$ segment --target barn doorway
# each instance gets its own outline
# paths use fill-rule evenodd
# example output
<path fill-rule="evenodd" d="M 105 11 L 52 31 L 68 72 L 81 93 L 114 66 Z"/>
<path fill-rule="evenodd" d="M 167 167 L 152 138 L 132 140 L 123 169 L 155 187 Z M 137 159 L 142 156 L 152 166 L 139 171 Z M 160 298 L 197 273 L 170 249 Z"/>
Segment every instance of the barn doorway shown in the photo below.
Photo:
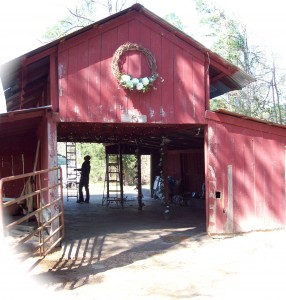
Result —
<path fill-rule="evenodd" d="M 109 153 L 105 151 L 110 145 L 94 143 L 58 142 L 58 165 L 62 167 L 63 181 L 63 185 L 67 201 L 76 201 L 78 197 L 78 185 L 80 178 L 80 172 L 75 170 L 81 168 L 85 155 L 91 155 L 90 189 L 96 198 L 105 202 L 103 198 L 107 196 L 107 193 L 110 193 L 110 197 L 116 198 L 120 197 L 120 170 L 122 167 L 123 195 L 126 200 L 131 197 L 127 195 L 136 193 L 137 185 L 137 177 L 136 166 L 137 162 L 136 155 L 132 154 L 122 154 L 122 166 L 120 166 L 119 159 L 119 155 L 115 152 Z M 141 155 L 140 159 L 141 161 L 141 184 L 144 191 L 144 197 L 151 197 L 151 179 L 150 174 L 151 155 Z"/>
<path fill-rule="evenodd" d="M 165 202 L 167 197 L 170 210 L 170 218 L 180 219 L 182 224 L 186 221 L 190 226 L 190 219 L 206 232 L 206 215 L 204 186 L 205 182 L 204 149 L 204 127 L 196 125 L 166 125 L 148 126 L 144 124 L 86 124 L 60 123 L 58 129 L 58 142 L 64 143 L 71 142 L 81 145 L 81 150 L 77 152 L 77 164 L 81 165 L 83 156 L 87 154 L 82 147 L 85 143 L 92 147 L 103 147 L 104 151 L 102 155 L 101 164 L 97 169 L 103 172 L 95 179 L 97 188 L 91 195 L 90 209 L 80 207 L 81 210 L 92 212 L 91 205 L 98 212 L 108 215 L 112 212 L 117 211 L 115 219 L 123 213 L 117 213 L 122 208 L 115 203 L 107 209 L 103 202 L 106 166 L 105 161 L 106 154 L 118 154 L 118 144 L 121 145 L 123 155 L 136 156 L 140 150 L 140 156 L 147 156 L 149 165 L 148 169 L 148 181 L 142 184 L 142 175 L 141 173 L 142 206 L 143 215 L 152 210 L 156 220 L 165 220 L 166 212 Z M 134 179 L 134 185 L 124 182 L 124 192 L 125 202 L 123 210 L 127 221 L 132 215 L 132 211 L 136 214 L 140 207 L 138 199 L 138 185 L 135 181 L 138 174 L 124 175 Z M 77 212 L 78 219 L 81 215 L 76 208 L 76 201 L 66 201 L 66 206 Z M 160 189 L 166 184 L 168 196 L 160 194 Z M 158 187 L 158 179 L 165 175 L 165 182 Z M 129 210 L 131 215 L 127 218 Z M 134 164 L 133 171 L 137 168 Z"/>

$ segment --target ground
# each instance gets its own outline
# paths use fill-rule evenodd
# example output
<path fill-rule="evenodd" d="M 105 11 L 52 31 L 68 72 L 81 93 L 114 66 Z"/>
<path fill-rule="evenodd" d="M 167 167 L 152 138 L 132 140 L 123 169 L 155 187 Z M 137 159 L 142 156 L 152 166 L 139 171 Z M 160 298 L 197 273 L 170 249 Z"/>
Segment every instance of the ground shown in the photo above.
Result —
<path fill-rule="evenodd" d="M 266 232 L 255 232 L 230 236 L 208 236 L 205 231 L 204 210 L 196 210 L 190 206 L 184 207 L 172 205 L 172 213 L 169 218 L 165 218 L 162 207 L 158 201 L 145 197 L 143 211 L 138 211 L 136 202 L 131 192 L 123 209 L 114 204 L 107 208 L 101 205 L 100 194 L 93 195 L 90 204 L 78 204 L 73 201 L 65 201 L 65 219 L 66 235 L 61 247 L 33 266 L 26 277 L 30 282 L 20 281 L 10 269 L 16 289 L 11 290 L 16 300 L 18 291 L 21 296 L 38 294 L 43 299 L 110 299 L 203 299 L 285 299 L 286 268 L 286 233 L 284 229 Z M 32 261 L 26 261 L 21 263 L 24 270 Z"/>

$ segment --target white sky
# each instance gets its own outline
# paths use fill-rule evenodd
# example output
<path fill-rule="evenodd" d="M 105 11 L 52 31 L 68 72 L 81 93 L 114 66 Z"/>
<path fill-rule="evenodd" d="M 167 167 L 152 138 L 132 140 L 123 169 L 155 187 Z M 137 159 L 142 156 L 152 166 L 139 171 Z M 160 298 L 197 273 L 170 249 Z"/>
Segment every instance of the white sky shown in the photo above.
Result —
<path fill-rule="evenodd" d="M 47 29 L 67 14 L 67 7 L 72 8 L 79 0 L 1 0 L 0 5 L 0 65 L 5 62 L 41 46 L 40 39 Z M 215 0 L 227 12 L 234 15 L 242 20 L 246 25 L 249 33 L 256 39 L 255 44 L 265 45 L 275 53 L 279 53 L 284 59 L 286 68 L 286 42 L 284 42 L 286 30 L 286 19 L 282 0 L 263 1 L 261 0 Z M 169 13 L 173 12 L 180 17 L 183 23 L 191 32 L 195 32 L 199 31 L 198 22 L 198 18 L 195 12 L 192 0 L 139 0 L 138 2 L 156 14 L 162 17 Z M 0 113 L 3 112 L 3 99 L 1 91 L 0 94 Z M 129 0 L 130 5 L 135 1 Z M 203 43 L 202 39 L 198 41 Z"/>

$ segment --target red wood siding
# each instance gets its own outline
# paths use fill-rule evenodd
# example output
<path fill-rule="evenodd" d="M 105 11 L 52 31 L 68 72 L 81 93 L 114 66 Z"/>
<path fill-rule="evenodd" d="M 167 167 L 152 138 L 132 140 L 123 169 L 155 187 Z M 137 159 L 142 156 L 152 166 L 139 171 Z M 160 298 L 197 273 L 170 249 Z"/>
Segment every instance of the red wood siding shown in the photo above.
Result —
<path fill-rule="evenodd" d="M 176 153 L 168 153 L 168 176 L 170 176 L 175 180 L 181 180 L 182 178 L 181 164 L 180 153 Z"/>
<path fill-rule="evenodd" d="M 28 173 L 33 171 L 34 160 L 36 149 L 36 136 L 28 135 L 24 136 L 12 136 L 14 137 L 9 139 L 5 138 L 0 140 L 1 145 L 0 154 L 0 178 L 23 174 L 24 173 Z M 4 183 L 4 193 L 5 197 L 12 198 L 19 197 L 23 189 L 24 185 L 24 181 L 17 180 Z"/>
<path fill-rule="evenodd" d="M 182 174 L 183 180 L 182 184 L 184 192 L 188 192 L 190 193 L 192 192 L 201 193 L 202 189 L 202 186 L 205 180 L 204 167 L 204 152 L 202 151 L 191 151 L 191 152 L 183 154 L 181 156 Z"/>
<path fill-rule="evenodd" d="M 128 16 L 111 21 L 100 28 L 96 28 L 62 43 L 59 47 L 59 84 L 60 90 L 59 99 L 61 121 L 98 122 L 114 123 L 121 122 L 121 114 L 147 115 L 147 123 L 167 123 L 171 124 L 192 123 L 204 123 L 205 98 L 204 67 L 204 55 L 188 44 L 187 44 L 144 16 L 134 12 Z M 117 48 L 128 41 L 138 43 L 150 50 L 156 59 L 159 76 L 155 84 L 157 89 L 146 93 L 128 92 L 119 87 L 112 73 L 111 63 L 113 55 Z M 150 72 L 145 55 L 128 51 L 123 67 L 128 73 L 139 77 L 148 76 Z"/>
<path fill-rule="evenodd" d="M 194 150 L 190 151 L 187 151 L 183 153 L 175 151 L 168 153 L 168 176 L 171 176 L 175 180 L 181 180 L 181 193 L 190 193 L 192 192 L 201 193 L 202 189 L 202 185 L 205 180 L 204 165 L 204 154 L 203 150 Z"/>
<path fill-rule="evenodd" d="M 258 124 L 257 130 L 251 128 L 256 123 L 238 118 L 232 118 L 233 122 L 230 124 L 230 119 L 228 115 L 225 119 L 226 123 L 222 123 L 217 120 L 209 120 L 208 133 L 208 162 L 209 168 L 207 176 L 208 184 L 209 227 L 209 232 L 237 232 L 255 230 L 280 228 L 285 225 L 286 218 L 285 175 L 285 156 L 286 136 L 280 135 L 281 131 L 279 128 L 275 131 L 272 126 L 272 134 L 268 132 L 269 125 L 262 124 Z M 220 198 L 217 198 L 216 192 L 220 192 Z M 221 122 L 224 117 L 220 117 Z"/>

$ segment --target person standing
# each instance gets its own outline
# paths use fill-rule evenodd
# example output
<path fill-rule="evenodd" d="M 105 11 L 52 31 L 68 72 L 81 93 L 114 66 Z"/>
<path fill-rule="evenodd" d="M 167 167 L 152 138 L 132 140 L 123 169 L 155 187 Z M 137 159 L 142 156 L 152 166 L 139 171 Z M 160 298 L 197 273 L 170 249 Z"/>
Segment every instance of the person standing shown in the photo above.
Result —
<path fill-rule="evenodd" d="M 79 185 L 79 198 L 77 202 L 77 203 L 81 203 L 86 202 L 84 203 L 89 203 L 90 196 L 89 189 L 89 183 L 90 165 L 90 161 L 91 157 L 88 155 L 84 157 L 84 161 L 81 168 L 79 169 L 74 169 L 77 171 L 81 171 L 81 173 Z M 86 196 L 84 202 L 83 191 L 83 187 L 85 188 Z"/>

